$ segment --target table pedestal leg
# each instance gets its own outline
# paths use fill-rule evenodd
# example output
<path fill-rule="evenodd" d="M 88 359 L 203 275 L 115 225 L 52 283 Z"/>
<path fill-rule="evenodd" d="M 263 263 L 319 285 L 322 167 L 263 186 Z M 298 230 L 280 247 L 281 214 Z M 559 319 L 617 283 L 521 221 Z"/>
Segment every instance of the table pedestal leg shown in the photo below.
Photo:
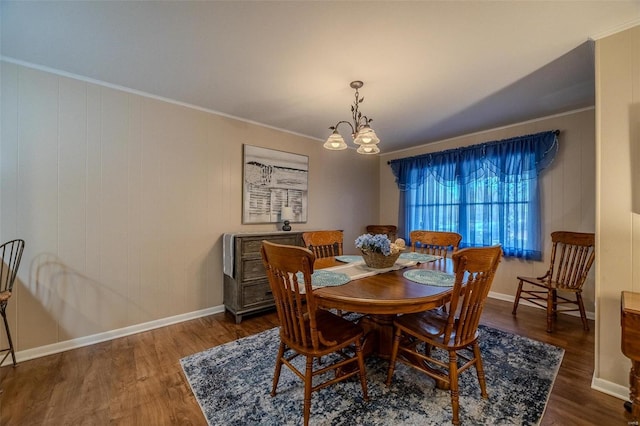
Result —
<path fill-rule="evenodd" d="M 368 315 L 361 318 L 359 324 L 363 327 L 366 336 L 365 340 L 364 351 L 365 355 L 369 355 L 374 354 L 383 359 L 390 359 L 393 340 L 393 321 L 396 315 Z"/>

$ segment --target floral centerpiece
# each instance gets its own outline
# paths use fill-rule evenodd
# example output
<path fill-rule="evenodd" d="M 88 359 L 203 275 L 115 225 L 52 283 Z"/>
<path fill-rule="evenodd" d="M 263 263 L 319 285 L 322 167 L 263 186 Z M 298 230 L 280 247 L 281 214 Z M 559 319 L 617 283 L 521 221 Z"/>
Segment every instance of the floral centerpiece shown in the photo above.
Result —
<path fill-rule="evenodd" d="M 405 247 L 405 243 L 403 239 L 398 239 L 392 242 L 386 234 L 362 234 L 355 241 L 356 247 L 360 249 L 367 266 L 374 268 L 387 268 L 392 266 L 398 258 L 401 252 Z"/>

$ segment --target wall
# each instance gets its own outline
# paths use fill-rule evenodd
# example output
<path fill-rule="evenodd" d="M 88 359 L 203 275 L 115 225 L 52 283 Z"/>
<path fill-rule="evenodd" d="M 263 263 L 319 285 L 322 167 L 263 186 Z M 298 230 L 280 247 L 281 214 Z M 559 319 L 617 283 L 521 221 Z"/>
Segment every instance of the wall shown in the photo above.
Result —
<path fill-rule="evenodd" d="M 525 261 L 506 257 L 500 265 L 492 286 L 492 297 L 513 301 L 517 287 L 516 275 L 538 276 L 545 272 L 549 263 L 551 242 L 550 233 L 556 230 L 568 230 L 582 232 L 595 232 L 595 166 L 594 109 L 588 109 L 567 114 L 556 116 L 447 140 L 400 152 L 382 155 L 380 159 L 381 215 L 381 222 L 397 223 L 398 213 L 397 209 L 399 194 L 393 175 L 387 161 L 394 159 L 508 138 L 550 130 L 560 129 L 559 150 L 552 165 L 542 172 L 541 183 L 542 230 L 544 237 L 544 258 L 542 262 Z M 595 271 L 592 270 L 584 288 L 585 309 L 593 316 L 594 306 Z"/>
<path fill-rule="evenodd" d="M 223 299 L 222 234 L 226 232 L 277 230 L 276 224 L 242 225 L 242 144 L 250 144 L 309 156 L 309 216 L 306 224 L 293 224 L 294 229 L 345 229 L 345 249 L 378 215 L 378 179 L 378 159 L 356 154 L 354 150 L 331 152 L 323 149 L 321 142 L 169 102 L 2 61 L 2 128 L 0 148 L 0 241 L 20 237 L 27 241 L 15 292 L 7 312 L 19 355 L 26 358 L 28 350 L 73 340 L 91 343 L 91 336 L 172 317 L 220 309 Z"/>
<path fill-rule="evenodd" d="M 640 292 L 640 212 L 632 209 L 633 192 L 638 195 L 638 177 L 640 138 L 640 25 L 630 29 L 596 41 L 596 108 L 598 112 L 596 120 L 597 162 L 597 254 L 598 272 L 596 280 L 597 313 L 596 352 L 594 386 L 624 397 L 628 396 L 628 378 L 630 363 L 621 352 L 620 345 L 621 332 L 620 323 L 620 296 L 622 291 Z"/>

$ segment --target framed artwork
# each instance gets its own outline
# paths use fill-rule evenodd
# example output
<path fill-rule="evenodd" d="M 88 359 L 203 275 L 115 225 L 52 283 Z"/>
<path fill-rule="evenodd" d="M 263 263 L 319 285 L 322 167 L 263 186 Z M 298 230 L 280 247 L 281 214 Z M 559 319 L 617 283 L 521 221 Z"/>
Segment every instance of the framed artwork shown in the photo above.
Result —
<path fill-rule="evenodd" d="M 244 144 L 243 149 L 243 224 L 283 222 L 282 213 L 284 207 L 287 215 L 290 222 L 307 222 L 308 184 L 308 156 L 253 146 Z"/>

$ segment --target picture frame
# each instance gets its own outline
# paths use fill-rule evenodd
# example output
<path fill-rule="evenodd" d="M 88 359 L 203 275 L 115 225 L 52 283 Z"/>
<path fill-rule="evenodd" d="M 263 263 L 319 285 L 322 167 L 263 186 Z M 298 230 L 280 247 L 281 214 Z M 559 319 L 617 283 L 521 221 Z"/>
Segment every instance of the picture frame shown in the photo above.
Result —
<path fill-rule="evenodd" d="M 308 170 L 309 160 L 308 156 L 244 144 L 243 149 L 243 211 L 242 224 L 271 223 L 282 222 L 282 207 L 291 207 L 285 210 L 290 214 L 293 210 L 293 218 L 286 218 L 292 223 L 303 223 L 307 221 L 308 211 Z"/>

